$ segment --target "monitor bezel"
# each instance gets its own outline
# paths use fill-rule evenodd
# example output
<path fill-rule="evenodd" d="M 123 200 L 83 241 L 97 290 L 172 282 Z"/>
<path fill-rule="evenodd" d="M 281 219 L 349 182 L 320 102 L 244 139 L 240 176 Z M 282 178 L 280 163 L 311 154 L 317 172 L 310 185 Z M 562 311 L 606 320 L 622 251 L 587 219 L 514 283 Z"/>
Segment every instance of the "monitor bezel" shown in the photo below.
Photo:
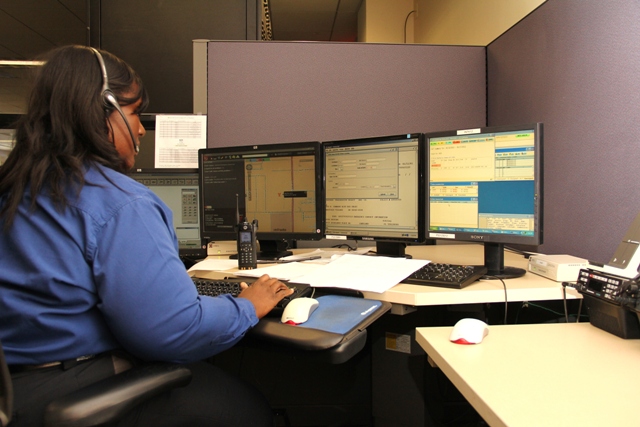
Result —
<path fill-rule="evenodd" d="M 382 145 L 386 143 L 397 142 L 403 140 L 418 139 L 418 165 L 417 169 L 418 173 L 417 192 L 418 201 L 417 205 L 418 209 L 417 216 L 418 220 L 416 237 L 383 236 L 350 234 L 346 235 L 327 234 L 327 239 L 353 240 L 375 242 L 378 248 L 381 248 L 388 244 L 418 245 L 425 243 L 425 226 L 426 222 L 423 220 L 425 213 L 425 184 L 424 151 L 425 149 L 423 133 L 405 133 L 390 135 L 327 141 L 323 141 L 325 156 L 323 160 L 325 169 L 324 174 L 326 181 L 326 149 L 331 147 L 357 145 L 358 144 L 371 144 Z M 401 256 L 405 253 L 397 253 L 397 256 Z"/>
<path fill-rule="evenodd" d="M 290 142 L 254 145 L 215 147 L 210 147 L 198 150 L 198 156 L 200 193 L 201 235 L 203 245 L 216 241 L 237 241 L 237 231 L 206 230 L 204 222 L 204 197 L 205 193 L 203 175 L 203 156 L 212 154 L 219 155 L 244 154 L 248 155 L 263 152 L 271 152 L 278 150 L 313 149 L 313 154 L 315 158 L 316 226 L 316 231 L 277 232 L 261 230 L 258 224 L 257 240 L 264 242 L 268 241 L 287 242 L 287 244 L 300 240 L 321 240 L 324 236 L 324 182 L 322 161 L 323 157 L 322 144 L 318 141 L 306 141 L 302 142 Z"/>
<path fill-rule="evenodd" d="M 470 129 L 462 129 L 425 133 L 425 175 L 430 176 L 430 156 L 429 143 L 432 138 L 436 138 L 486 134 L 490 133 L 534 130 L 534 186 L 535 190 L 534 211 L 534 234 L 530 236 L 485 233 L 477 232 L 439 232 L 430 230 L 430 179 L 426 178 L 425 187 L 426 196 L 425 201 L 425 227 L 427 239 L 484 243 L 491 243 L 509 245 L 540 246 L 543 242 L 543 197 L 544 193 L 543 160 L 543 123 L 529 123 L 525 124 L 483 127 Z M 443 234 L 454 234 L 444 238 Z"/>
<path fill-rule="evenodd" d="M 199 186 L 200 176 L 199 169 L 195 168 L 134 168 L 127 172 L 127 176 L 135 180 L 135 177 L 139 177 L 145 175 L 163 174 L 172 175 L 195 175 L 198 179 L 198 202 L 200 205 L 200 184 Z M 187 266 L 187 260 L 194 262 L 200 259 L 206 258 L 207 254 L 207 249 L 201 245 L 200 248 L 189 248 L 179 247 L 179 256 Z M 199 232 L 201 232 L 202 225 L 199 223 Z M 198 218 L 199 222 L 201 222 L 201 217 Z M 198 210 L 200 210 L 200 206 L 198 206 Z"/>

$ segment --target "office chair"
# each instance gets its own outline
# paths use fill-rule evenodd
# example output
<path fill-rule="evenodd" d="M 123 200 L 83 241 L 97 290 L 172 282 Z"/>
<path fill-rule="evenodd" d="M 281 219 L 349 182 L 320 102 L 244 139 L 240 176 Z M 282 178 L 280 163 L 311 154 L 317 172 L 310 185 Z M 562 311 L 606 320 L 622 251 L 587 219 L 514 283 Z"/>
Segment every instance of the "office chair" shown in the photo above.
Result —
<path fill-rule="evenodd" d="M 10 375 L 1 344 L 0 342 L 0 427 L 6 427 L 11 419 L 13 404 L 13 392 Z"/>
<path fill-rule="evenodd" d="M 105 379 L 61 397 L 57 398 L 46 407 L 44 418 L 44 425 L 48 427 L 85 427 L 101 425 L 119 420 L 123 416 L 136 406 L 162 393 L 177 387 L 185 386 L 190 382 L 192 374 L 189 369 L 183 366 L 166 363 L 156 363 L 148 365 L 137 367 Z M 13 403 L 13 394 L 10 375 L 0 342 L 0 427 L 6 427 L 11 420 Z"/>

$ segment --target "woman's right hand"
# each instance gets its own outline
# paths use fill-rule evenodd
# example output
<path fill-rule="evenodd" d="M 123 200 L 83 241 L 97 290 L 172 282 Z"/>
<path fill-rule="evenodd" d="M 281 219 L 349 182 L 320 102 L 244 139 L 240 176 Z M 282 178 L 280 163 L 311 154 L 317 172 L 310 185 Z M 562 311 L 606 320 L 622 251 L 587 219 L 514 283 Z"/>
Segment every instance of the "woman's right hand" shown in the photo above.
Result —
<path fill-rule="evenodd" d="M 293 294 L 294 290 L 289 287 L 277 279 L 271 278 L 265 274 L 256 281 L 249 285 L 243 282 L 241 285 L 243 289 L 238 297 L 249 299 L 255 307 L 257 318 L 261 318 L 268 314 L 282 299 Z"/>

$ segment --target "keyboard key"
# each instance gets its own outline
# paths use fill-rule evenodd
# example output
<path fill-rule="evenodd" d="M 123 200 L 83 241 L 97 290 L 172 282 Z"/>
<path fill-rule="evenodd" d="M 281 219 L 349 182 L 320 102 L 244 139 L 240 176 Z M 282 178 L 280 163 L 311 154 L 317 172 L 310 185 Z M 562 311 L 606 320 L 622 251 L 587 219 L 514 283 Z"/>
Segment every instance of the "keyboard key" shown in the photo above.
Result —
<path fill-rule="evenodd" d="M 402 281 L 402 283 L 430 286 L 460 289 L 478 280 L 487 273 L 487 268 L 483 266 L 477 266 L 435 263 L 432 262 L 427 264 L 413 273 Z"/>
<path fill-rule="evenodd" d="M 244 280 L 232 280 L 226 279 L 222 280 L 206 279 L 192 277 L 193 282 L 197 290 L 199 295 L 214 297 L 219 296 L 224 294 L 228 294 L 234 297 L 238 296 L 242 290 L 240 283 L 244 281 L 249 284 L 251 282 Z M 309 296 L 313 290 L 309 285 L 297 283 L 288 283 L 289 288 L 294 290 L 293 294 L 284 298 L 276 305 L 275 310 L 282 310 L 294 298 Z"/>

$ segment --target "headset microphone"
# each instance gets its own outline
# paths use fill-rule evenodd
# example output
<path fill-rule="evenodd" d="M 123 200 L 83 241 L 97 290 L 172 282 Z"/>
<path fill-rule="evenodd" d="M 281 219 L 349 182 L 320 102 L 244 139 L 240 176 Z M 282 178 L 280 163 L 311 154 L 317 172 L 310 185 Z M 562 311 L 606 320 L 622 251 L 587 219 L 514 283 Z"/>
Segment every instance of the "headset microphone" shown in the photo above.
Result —
<path fill-rule="evenodd" d="M 133 147 L 136 153 L 139 152 L 139 146 L 137 143 L 129 123 L 116 98 L 114 94 L 108 85 L 108 78 L 105 64 L 102 56 L 98 50 L 92 47 L 88 47 L 93 51 L 97 58 L 101 69 L 103 85 L 102 86 L 101 96 L 105 109 L 115 108 L 122 117 L 131 137 Z"/>

